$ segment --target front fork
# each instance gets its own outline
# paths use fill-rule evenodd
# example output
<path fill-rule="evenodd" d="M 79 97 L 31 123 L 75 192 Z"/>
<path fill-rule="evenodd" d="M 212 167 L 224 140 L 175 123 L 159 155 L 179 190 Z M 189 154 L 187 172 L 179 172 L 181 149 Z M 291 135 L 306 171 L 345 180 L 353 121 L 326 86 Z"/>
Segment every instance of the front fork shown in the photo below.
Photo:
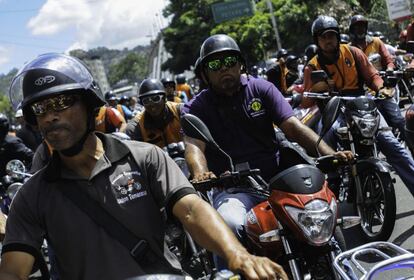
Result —
<path fill-rule="evenodd" d="M 290 247 L 289 242 L 283 233 L 282 235 L 280 236 L 285 252 L 286 255 L 289 256 L 289 261 L 288 261 L 291 273 L 294 280 L 302 280 L 302 279 L 299 267 L 295 259 L 292 254 L 292 251 Z M 281 230 L 278 232 L 283 232 L 283 227 L 281 223 L 279 221 L 278 223 L 278 228 Z"/>

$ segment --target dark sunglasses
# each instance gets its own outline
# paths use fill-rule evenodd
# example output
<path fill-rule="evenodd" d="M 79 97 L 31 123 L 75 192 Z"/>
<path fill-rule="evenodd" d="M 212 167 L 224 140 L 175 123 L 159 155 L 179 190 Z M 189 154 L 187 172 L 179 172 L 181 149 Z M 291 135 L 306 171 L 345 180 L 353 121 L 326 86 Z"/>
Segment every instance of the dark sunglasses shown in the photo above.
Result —
<path fill-rule="evenodd" d="M 230 68 L 236 65 L 239 60 L 238 57 L 233 55 L 234 56 L 228 56 L 211 60 L 207 62 L 206 62 L 205 66 L 208 70 L 213 71 L 217 71 L 221 69 L 224 66 L 228 68 Z"/>
<path fill-rule="evenodd" d="M 75 103 L 78 99 L 79 98 L 73 95 L 65 95 L 63 94 L 58 96 L 51 98 L 46 99 L 32 104 L 31 107 L 32 110 L 35 115 L 38 116 L 44 115 L 47 111 L 52 110 L 56 112 L 64 110 L 74 105 Z"/>
<path fill-rule="evenodd" d="M 164 95 L 152 95 L 154 96 L 143 97 L 141 100 L 142 104 L 145 105 L 149 105 L 151 103 L 158 103 L 162 100 L 163 96 Z"/>

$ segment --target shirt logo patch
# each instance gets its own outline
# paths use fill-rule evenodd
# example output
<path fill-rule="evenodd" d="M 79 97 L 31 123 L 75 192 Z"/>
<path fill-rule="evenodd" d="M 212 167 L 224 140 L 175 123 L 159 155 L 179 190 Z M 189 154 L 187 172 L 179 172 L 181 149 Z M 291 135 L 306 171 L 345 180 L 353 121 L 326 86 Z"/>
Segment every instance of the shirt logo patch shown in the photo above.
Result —
<path fill-rule="evenodd" d="M 250 116 L 253 117 L 259 116 L 264 114 L 265 113 L 265 109 L 264 111 L 262 103 L 261 99 L 257 98 L 255 98 L 251 100 L 248 105 L 248 111 L 250 112 Z"/>
<path fill-rule="evenodd" d="M 147 191 L 144 186 L 142 186 L 138 179 L 141 174 L 137 171 L 133 171 L 131 172 L 124 172 L 117 176 L 111 183 L 112 188 L 116 193 L 116 198 L 119 205 L 123 204 L 130 201 L 135 200 L 142 197 L 147 196 Z"/>
<path fill-rule="evenodd" d="M 347 58 L 345 58 L 345 64 L 349 67 L 351 67 L 351 61 Z"/>

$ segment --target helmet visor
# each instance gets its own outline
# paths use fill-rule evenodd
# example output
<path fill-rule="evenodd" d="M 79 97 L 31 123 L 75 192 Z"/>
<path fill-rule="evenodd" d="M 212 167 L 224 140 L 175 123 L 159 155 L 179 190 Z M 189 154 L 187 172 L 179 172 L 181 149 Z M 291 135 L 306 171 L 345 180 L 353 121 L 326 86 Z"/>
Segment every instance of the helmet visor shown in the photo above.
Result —
<path fill-rule="evenodd" d="M 11 104 L 15 110 L 22 106 L 24 106 L 28 103 L 45 97 L 53 92 L 77 89 L 89 89 L 93 83 L 94 80 L 91 74 L 88 70 L 80 61 L 73 57 L 56 53 L 42 54 L 32 61 L 26 64 L 16 75 L 13 79 L 9 91 L 9 96 Z M 32 70 L 42 70 L 54 72 L 64 75 L 67 79 L 65 83 L 52 87 L 47 87 L 47 83 L 53 83 L 56 78 L 54 75 L 44 75 L 32 81 L 32 85 L 24 81 L 27 75 Z M 45 88 L 46 85 L 46 89 L 40 91 L 36 88 Z"/>

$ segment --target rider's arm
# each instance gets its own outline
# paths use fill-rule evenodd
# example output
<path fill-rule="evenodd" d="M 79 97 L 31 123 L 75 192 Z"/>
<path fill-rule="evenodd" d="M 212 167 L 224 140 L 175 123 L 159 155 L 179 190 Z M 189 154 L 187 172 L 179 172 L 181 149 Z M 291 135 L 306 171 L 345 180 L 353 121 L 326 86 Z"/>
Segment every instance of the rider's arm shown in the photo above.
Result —
<path fill-rule="evenodd" d="M 131 140 L 142 141 L 143 141 L 141 130 L 141 128 L 138 121 L 134 118 L 127 123 L 127 126 L 125 132 L 131 139 Z"/>
<path fill-rule="evenodd" d="M 363 77 L 364 81 L 368 87 L 376 92 L 378 92 L 383 86 L 383 81 L 381 77 L 379 76 L 378 72 L 374 67 L 368 60 L 367 56 L 359 49 L 355 47 L 350 47 L 352 48 L 352 52 L 356 61 L 358 61 L 357 65 L 359 74 Z"/>
<path fill-rule="evenodd" d="M 230 270 L 241 272 L 247 279 L 277 279 L 276 275 L 283 279 L 288 279 L 282 267 L 266 258 L 250 255 L 244 247 L 240 243 L 219 215 L 210 205 L 195 194 L 189 194 L 177 201 L 173 207 L 173 214 L 177 217 L 197 243 L 208 250 L 213 252 L 224 258 L 227 262 Z"/>
<path fill-rule="evenodd" d="M 310 66 L 306 66 L 304 69 L 303 79 L 303 83 L 304 91 L 311 91 L 313 84 L 311 79 L 311 75 L 312 69 Z M 302 100 L 301 105 L 303 108 L 307 108 L 311 107 L 316 104 L 314 99 L 306 97 L 303 97 Z"/>
<path fill-rule="evenodd" d="M 297 142 L 301 146 L 305 148 L 307 152 L 313 156 L 317 156 L 315 148 L 317 142 L 319 137 L 314 131 L 300 122 L 297 118 L 292 116 L 280 124 L 280 129 L 284 132 L 286 136 L 289 140 Z M 330 147 L 322 140 L 319 145 L 319 150 L 322 155 L 330 155 L 336 152 Z"/>
<path fill-rule="evenodd" d="M 394 60 L 392 56 L 383 42 L 381 41 L 379 49 L 379 53 L 381 57 L 382 66 L 388 70 L 393 70 L 395 69 Z"/>
<path fill-rule="evenodd" d="M 0 280 L 20 280 L 27 279 L 31 272 L 34 261 L 34 257 L 28 253 L 15 251 L 11 251 L 3 254 L 1 258 L 0 271 Z"/>
<path fill-rule="evenodd" d="M 190 171 L 194 179 L 199 180 L 204 180 L 209 178 L 214 175 L 209 171 L 206 158 L 204 154 L 206 145 L 203 141 L 193 138 L 184 135 L 185 151 L 185 158 L 188 165 Z"/>

